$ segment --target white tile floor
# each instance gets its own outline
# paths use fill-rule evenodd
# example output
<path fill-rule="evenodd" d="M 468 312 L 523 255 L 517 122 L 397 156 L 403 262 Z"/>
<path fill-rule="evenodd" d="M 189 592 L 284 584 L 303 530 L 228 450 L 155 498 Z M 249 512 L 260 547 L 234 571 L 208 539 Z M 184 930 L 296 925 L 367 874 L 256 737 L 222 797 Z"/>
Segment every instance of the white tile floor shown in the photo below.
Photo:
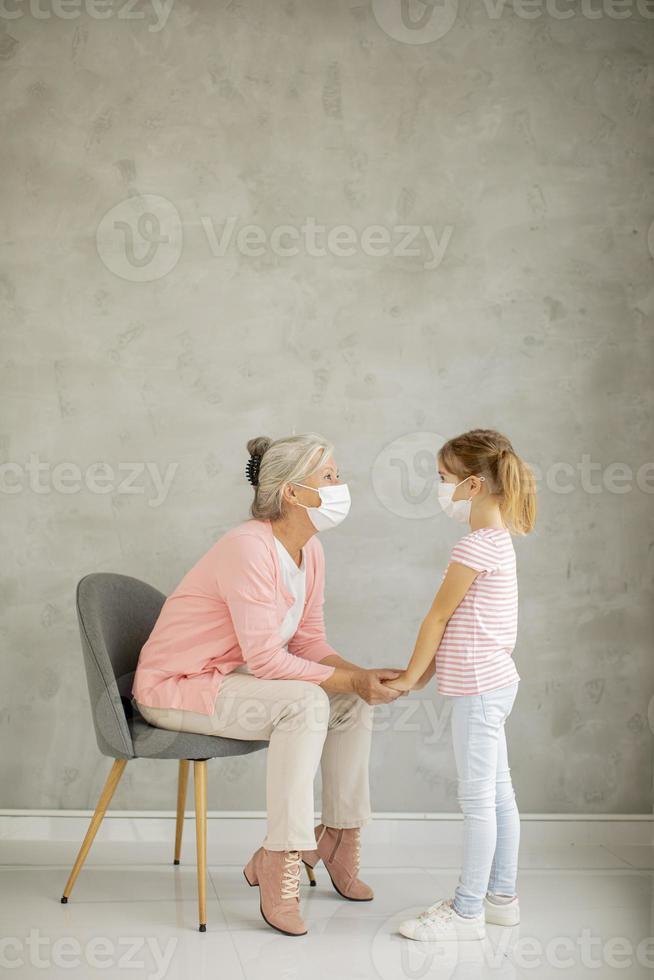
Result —
<path fill-rule="evenodd" d="M 0 841 L 0 972 L 15 978 L 122 978 L 156 980 L 323 980 L 422 980 L 537 977 L 650 978 L 654 964 L 654 847 L 646 844 L 527 845 L 522 849 L 519 885 L 522 909 L 522 924 L 513 930 L 490 926 L 486 941 L 450 947 L 413 943 L 400 938 L 395 928 L 401 919 L 454 890 L 459 855 L 457 846 L 364 845 L 365 879 L 375 888 L 375 901 L 358 905 L 344 901 L 332 889 L 324 869 L 317 868 L 318 887 L 302 886 L 303 911 L 310 931 L 306 937 L 286 938 L 270 930 L 259 916 L 258 890 L 247 887 L 241 869 L 250 851 L 240 846 L 222 864 L 209 866 L 207 933 L 198 933 L 193 843 L 185 843 L 187 865 L 172 867 L 168 844 L 96 841 L 67 905 L 60 904 L 61 893 L 77 849 L 77 842 Z M 428 870 L 418 867 L 426 859 Z"/>

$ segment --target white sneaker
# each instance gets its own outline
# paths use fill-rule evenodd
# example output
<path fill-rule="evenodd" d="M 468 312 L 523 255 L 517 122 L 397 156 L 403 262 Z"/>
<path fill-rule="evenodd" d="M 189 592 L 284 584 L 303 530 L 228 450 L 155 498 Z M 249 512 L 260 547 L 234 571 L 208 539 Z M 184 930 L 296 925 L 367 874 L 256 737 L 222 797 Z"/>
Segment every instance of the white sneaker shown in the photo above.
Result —
<path fill-rule="evenodd" d="M 484 915 L 468 918 L 461 916 L 453 909 L 451 900 L 441 900 L 430 907 L 416 918 L 402 922 L 399 927 L 399 932 L 407 938 L 420 941 L 450 941 L 457 940 L 462 941 L 483 939 L 485 935 Z"/>
<path fill-rule="evenodd" d="M 519 903 L 517 896 L 509 903 L 500 904 L 489 901 L 488 895 L 484 899 L 485 919 L 487 923 L 503 926 L 514 926 L 520 923 Z"/>

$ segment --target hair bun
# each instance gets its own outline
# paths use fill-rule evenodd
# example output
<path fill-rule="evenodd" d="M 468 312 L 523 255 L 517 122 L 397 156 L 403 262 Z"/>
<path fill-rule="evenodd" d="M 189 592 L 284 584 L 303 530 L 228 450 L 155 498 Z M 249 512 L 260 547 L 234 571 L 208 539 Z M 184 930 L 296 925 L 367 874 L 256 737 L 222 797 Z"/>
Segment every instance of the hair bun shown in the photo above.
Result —
<path fill-rule="evenodd" d="M 259 480 L 259 473 L 262 457 L 271 444 L 271 440 L 267 437 L 257 437 L 248 441 L 247 447 L 250 457 L 245 468 L 245 474 L 247 479 L 253 487 L 257 488 Z"/>
<path fill-rule="evenodd" d="M 250 456 L 262 456 L 270 446 L 272 444 L 272 440 L 267 437 L 260 436 L 249 440 L 247 443 L 247 450 Z"/>

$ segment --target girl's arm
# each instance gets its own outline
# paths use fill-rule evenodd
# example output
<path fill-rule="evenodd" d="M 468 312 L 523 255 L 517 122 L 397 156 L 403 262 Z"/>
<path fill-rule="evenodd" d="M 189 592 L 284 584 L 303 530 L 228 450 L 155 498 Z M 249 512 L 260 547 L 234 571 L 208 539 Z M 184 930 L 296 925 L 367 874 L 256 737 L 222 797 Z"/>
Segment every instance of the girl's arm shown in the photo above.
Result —
<path fill-rule="evenodd" d="M 463 599 L 479 572 L 458 562 L 450 562 L 446 574 L 429 611 L 420 628 L 411 659 L 405 671 L 396 679 L 383 682 L 397 690 L 406 691 L 423 687 L 435 672 L 435 656 L 447 624 L 453 613 Z"/>
<path fill-rule="evenodd" d="M 419 690 L 423 689 L 435 674 L 435 657 L 434 657 L 418 682 L 413 686 L 413 690 Z"/>

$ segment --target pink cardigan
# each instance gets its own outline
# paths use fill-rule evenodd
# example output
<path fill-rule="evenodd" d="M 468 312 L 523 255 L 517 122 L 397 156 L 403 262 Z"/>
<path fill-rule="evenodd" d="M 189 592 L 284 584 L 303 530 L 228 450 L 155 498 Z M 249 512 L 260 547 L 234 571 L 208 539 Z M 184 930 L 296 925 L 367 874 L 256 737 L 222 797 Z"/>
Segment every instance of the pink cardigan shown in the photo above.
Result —
<path fill-rule="evenodd" d="M 267 679 L 300 679 L 318 684 L 330 676 L 335 668 L 318 662 L 337 652 L 326 642 L 323 615 L 324 589 L 324 552 L 316 534 L 303 546 L 306 568 L 306 601 L 298 629 L 285 648 L 278 632 L 293 598 L 284 587 L 270 521 L 251 519 L 224 533 L 190 570 L 166 600 L 149 638 L 141 649 L 131 691 L 136 700 L 147 706 L 176 708 L 212 715 L 222 678 L 244 662 L 255 677 Z"/>

